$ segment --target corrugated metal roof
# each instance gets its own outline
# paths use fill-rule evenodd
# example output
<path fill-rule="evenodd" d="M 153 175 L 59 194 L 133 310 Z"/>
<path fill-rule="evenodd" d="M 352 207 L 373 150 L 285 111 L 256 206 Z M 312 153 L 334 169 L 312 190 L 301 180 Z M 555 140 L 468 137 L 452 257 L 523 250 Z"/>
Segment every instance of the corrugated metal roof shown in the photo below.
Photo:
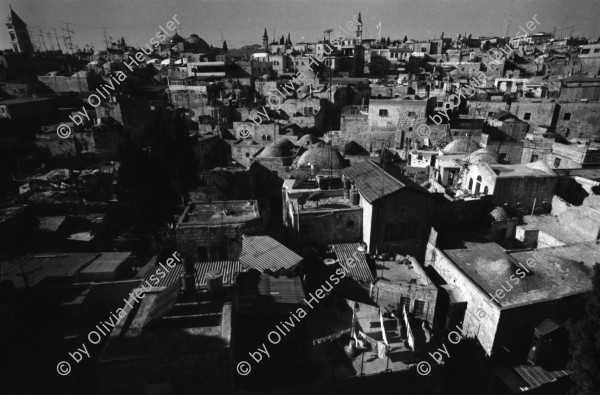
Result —
<path fill-rule="evenodd" d="M 370 160 L 356 163 L 349 167 L 342 170 L 342 173 L 352 181 L 362 196 L 370 203 L 390 194 L 394 193 L 406 187 L 406 185 L 382 169 Z"/>
<path fill-rule="evenodd" d="M 87 273 L 109 272 L 113 272 L 131 256 L 131 252 L 108 252 L 104 253 L 101 253 L 99 257 L 81 271 Z"/>
<path fill-rule="evenodd" d="M 246 312 L 263 313 L 283 310 L 286 311 L 292 306 L 302 304 L 305 297 L 302 281 L 299 277 L 275 277 L 254 271 L 250 271 L 240 276 L 238 282 L 238 291 L 239 299 L 238 310 Z"/>
<path fill-rule="evenodd" d="M 275 273 L 281 270 L 285 270 L 293 268 L 302 261 L 302 257 L 297 254 L 272 238 L 268 236 L 244 236 L 242 251 L 240 258 L 241 263 L 246 267 L 263 272 L 270 271 Z"/>
<path fill-rule="evenodd" d="M 342 243 L 329 245 L 334 251 L 340 264 L 343 264 L 349 272 L 351 277 L 355 280 L 363 282 L 374 282 L 375 280 L 371 270 L 366 260 L 365 252 L 358 250 L 360 243 Z M 354 268 L 347 264 L 352 263 L 350 260 L 354 261 Z"/>
<path fill-rule="evenodd" d="M 194 275 L 196 287 L 202 288 L 206 288 L 206 274 L 211 271 L 221 271 L 223 274 L 223 285 L 228 286 L 232 286 L 235 282 L 238 273 L 244 271 L 243 267 L 239 261 L 211 261 L 207 262 L 194 263 Z M 155 275 L 161 281 L 155 285 L 156 281 L 151 281 L 150 277 L 156 273 L 160 266 L 154 266 L 146 272 L 144 279 L 151 285 L 157 287 L 167 287 L 175 283 L 179 283 L 179 280 L 182 273 L 183 267 L 179 264 L 172 269 L 163 264 L 169 270 L 161 280 L 159 275 Z M 163 273 L 166 270 L 162 269 Z"/>
<path fill-rule="evenodd" d="M 169 271 L 167 271 L 160 266 L 156 265 L 147 271 L 144 280 L 149 282 L 147 283 L 155 287 L 167 287 L 175 283 L 179 283 L 179 279 L 183 268 L 182 265 L 176 265 L 175 267 L 171 268 L 163 264 L 163 266 Z M 156 285 L 156 281 L 150 280 L 150 277 L 154 275 L 159 281 Z M 161 275 L 156 273 L 159 270 L 164 273 L 166 271 L 165 276 L 161 278 Z"/>
<path fill-rule="evenodd" d="M 558 378 L 569 376 L 570 372 L 563 370 L 559 370 L 550 372 L 538 366 L 523 365 L 514 368 L 517 373 L 527 384 L 530 389 L 538 388 L 545 384 L 556 381 Z"/>
<path fill-rule="evenodd" d="M 243 269 L 240 261 L 212 261 L 210 262 L 201 262 L 195 264 L 195 272 L 194 274 L 196 287 L 206 287 L 206 274 L 211 271 L 221 271 L 223 274 L 223 285 L 230 286 L 234 284 L 238 273 L 242 271 Z"/>
<path fill-rule="evenodd" d="M 49 278 L 60 279 L 73 279 L 80 270 L 102 254 L 96 253 L 49 253 L 40 254 L 32 254 L 25 257 L 21 262 L 17 261 L 12 262 L 13 269 L 6 272 L 2 279 L 12 281 L 16 288 L 21 288 L 26 287 L 24 277 L 27 277 L 27 283 L 29 287 L 37 285 L 45 279 Z M 2 266 L 3 271 L 12 264 Z"/>

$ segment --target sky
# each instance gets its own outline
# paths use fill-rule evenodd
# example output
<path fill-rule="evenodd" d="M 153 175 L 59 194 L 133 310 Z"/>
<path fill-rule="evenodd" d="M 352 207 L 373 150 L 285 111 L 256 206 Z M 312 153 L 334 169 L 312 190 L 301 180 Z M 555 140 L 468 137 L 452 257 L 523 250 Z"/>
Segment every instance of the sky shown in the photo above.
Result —
<path fill-rule="evenodd" d="M 104 46 L 104 27 L 114 40 L 123 36 L 128 44 L 136 47 L 146 43 L 175 15 L 180 24 L 178 33 L 186 38 L 193 32 L 215 47 L 222 46 L 222 37 L 226 40 L 229 48 L 238 48 L 244 45 L 261 43 L 265 27 L 270 37 L 291 34 L 292 42 L 322 40 L 324 29 L 333 28 L 332 38 L 344 35 L 340 27 L 345 25 L 361 10 L 365 38 L 381 37 L 426 39 L 439 37 L 443 31 L 446 38 L 465 32 L 474 36 L 505 35 L 510 22 L 509 36 L 515 36 L 535 16 L 539 23 L 534 32 L 557 30 L 557 35 L 587 35 L 596 39 L 600 34 L 600 1 L 596 0 L 334 0 L 0 0 L 0 49 L 11 48 L 6 24 L 11 4 L 15 11 L 31 28 L 34 41 L 39 41 L 39 28 L 43 31 L 46 47 L 51 49 L 47 35 L 54 27 L 59 35 L 63 34 L 64 22 L 68 22 L 73 33 L 73 43 L 81 47 L 92 44 L 97 49 Z M 56 40 L 52 39 L 53 46 L 57 46 Z M 64 40 L 58 39 L 61 46 Z"/>

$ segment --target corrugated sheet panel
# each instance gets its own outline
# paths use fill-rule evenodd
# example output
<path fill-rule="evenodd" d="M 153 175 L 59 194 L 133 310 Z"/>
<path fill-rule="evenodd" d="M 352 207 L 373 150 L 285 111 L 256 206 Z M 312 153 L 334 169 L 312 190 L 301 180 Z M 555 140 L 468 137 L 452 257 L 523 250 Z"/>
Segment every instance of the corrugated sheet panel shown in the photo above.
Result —
<path fill-rule="evenodd" d="M 365 253 L 358 250 L 359 243 L 342 243 L 340 244 L 334 244 L 330 245 L 335 252 L 338 260 L 340 264 L 344 264 L 353 279 L 363 282 L 374 282 L 374 277 L 366 259 Z M 352 268 L 348 263 L 351 258 L 355 262 Z"/>
<path fill-rule="evenodd" d="M 358 190 L 368 202 L 372 203 L 376 200 L 380 198 L 396 192 L 405 187 L 404 184 L 386 172 L 370 160 L 356 163 L 349 167 L 342 170 L 342 173 L 352 181 Z"/>
<path fill-rule="evenodd" d="M 563 370 L 559 370 L 550 372 L 538 366 L 522 365 L 514 368 L 517 373 L 528 385 L 529 389 L 537 388 L 545 384 L 555 381 L 560 378 L 571 374 L 567 371 Z"/>
<path fill-rule="evenodd" d="M 65 279 L 71 279 L 83 268 L 100 256 L 100 254 L 96 253 L 40 253 L 26 256 L 21 262 L 17 261 L 12 262 L 13 269 L 3 275 L 3 280 L 12 281 L 16 288 L 26 287 L 24 278 L 27 278 L 27 283 L 30 287 L 38 284 L 46 278 Z M 11 266 L 11 264 L 6 264 L 3 268 Z"/>
<path fill-rule="evenodd" d="M 227 286 L 232 286 L 235 282 L 238 273 L 242 271 L 243 269 L 240 261 L 212 261 L 210 262 L 202 262 L 194 264 L 195 272 L 194 274 L 196 287 L 200 287 L 202 288 L 206 287 L 206 274 L 211 271 L 220 271 L 223 275 L 223 284 Z"/>
<path fill-rule="evenodd" d="M 122 264 L 131 256 L 131 252 L 107 252 L 103 253 L 82 271 L 87 273 L 90 272 L 111 272 L 116 270 Z"/>
<path fill-rule="evenodd" d="M 206 262 L 195 263 L 194 267 L 195 271 L 194 274 L 196 287 L 206 288 L 206 274 L 211 271 L 221 271 L 223 274 L 223 285 L 230 286 L 234 284 L 238 273 L 244 270 L 239 261 L 210 261 Z M 148 270 L 144 279 L 149 284 L 156 287 L 166 287 L 178 282 L 184 269 L 180 264 L 171 269 L 167 266 L 163 264 L 167 269 L 170 269 L 164 278 L 157 284 L 149 279 L 152 275 L 156 275 L 156 279 L 162 277 L 156 273 L 160 266 L 153 266 L 153 269 Z M 166 270 L 162 269 L 163 273 Z"/>
<path fill-rule="evenodd" d="M 175 283 L 179 284 L 179 280 L 183 267 L 179 264 L 172 268 L 169 267 L 163 263 L 164 268 L 158 265 L 153 265 L 152 269 L 148 270 L 144 279 L 146 281 L 152 286 L 157 287 L 167 287 Z M 159 280 L 159 284 L 154 281 L 150 280 L 150 277 L 154 275 Z M 164 277 L 161 275 L 166 271 Z M 160 274 L 157 274 L 160 268 Z"/>
<path fill-rule="evenodd" d="M 241 264 L 248 268 L 255 269 L 262 272 L 270 271 L 275 272 L 292 268 L 299 264 L 303 258 L 269 236 L 244 236 L 242 251 L 240 258 Z"/>

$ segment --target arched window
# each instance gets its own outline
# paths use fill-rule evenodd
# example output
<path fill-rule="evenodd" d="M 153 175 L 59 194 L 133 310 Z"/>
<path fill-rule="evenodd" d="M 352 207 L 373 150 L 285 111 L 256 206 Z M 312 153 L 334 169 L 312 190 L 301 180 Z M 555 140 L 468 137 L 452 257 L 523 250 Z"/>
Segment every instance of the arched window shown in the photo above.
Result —
<path fill-rule="evenodd" d="M 483 193 L 486 195 L 488 194 L 488 187 L 486 186 L 485 185 Z"/>
<path fill-rule="evenodd" d="M 267 139 L 265 135 L 262 135 L 262 141 L 266 141 Z"/>
<path fill-rule="evenodd" d="M 475 187 L 474 194 L 479 194 L 481 189 L 481 184 L 482 178 L 479 174 L 479 176 L 477 176 L 477 181 Z"/>
<path fill-rule="evenodd" d="M 473 186 L 473 180 L 471 177 L 469 181 L 468 189 L 471 190 Z"/>
<path fill-rule="evenodd" d="M 267 141 L 271 141 L 271 136 L 269 135 L 267 135 Z"/>

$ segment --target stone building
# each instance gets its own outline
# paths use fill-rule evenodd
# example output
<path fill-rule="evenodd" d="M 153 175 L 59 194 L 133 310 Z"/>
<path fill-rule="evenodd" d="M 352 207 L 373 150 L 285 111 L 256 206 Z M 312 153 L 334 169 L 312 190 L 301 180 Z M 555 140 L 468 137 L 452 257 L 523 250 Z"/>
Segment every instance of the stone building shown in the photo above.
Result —
<path fill-rule="evenodd" d="M 256 122 L 248 120 L 240 122 L 233 122 L 233 131 L 236 139 L 253 140 L 260 144 L 263 148 L 264 147 L 283 138 L 280 134 L 281 125 L 277 123 L 269 121 L 259 122 L 257 121 L 262 117 L 259 115 L 254 115 L 256 118 Z M 252 115 L 248 114 L 247 118 L 252 119 Z"/>
<path fill-rule="evenodd" d="M 510 106 L 508 103 L 501 100 L 503 98 L 500 96 L 496 96 L 500 100 L 491 100 L 487 101 L 481 100 L 469 100 L 467 103 L 467 110 L 469 115 L 475 115 L 488 118 L 500 113 L 509 112 Z"/>
<path fill-rule="evenodd" d="M 178 222 L 175 230 L 178 250 L 183 257 L 194 262 L 200 262 L 212 260 L 233 260 L 238 259 L 242 248 L 242 234 L 256 234 L 264 229 L 261 213 L 256 200 L 238 201 L 215 201 L 207 203 L 193 201 L 188 204 Z"/>
<path fill-rule="evenodd" d="M 582 298 L 591 285 L 589 268 L 593 262 L 591 247 L 586 247 L 585 257 L 578 257 L 575 246 L 561 250 L 554 248 L 508 252 L 495 243 L 463 240 L 461 249 L 446 248 L 444 243 L 437 240 L 437 234 L 433 232 L 428 244 L 425 266 L 433 268 L 443 281 L 444 292 L 450 291 L 454 296 L 449 302 L 440 304 L 440 315 L 447 317 L 452 327 L 457 324 L 468 337 L 475 337 L 487 355 L 508 352 L 513 361 L 524 360 L 531 345 L 531 334 L 534 327 L 547 318 L 566 319 L 582 312 Z"/>
<path fill-rule="evenodd" d="M 557 181 L 557 176 L 545 162 L 539 161 L 533 163 L 510 165 L 491 164 L 480 162 L 469 166 L 463 175 L 462 184 L 463 188 L 475 195 L 483 194 L 493 196 L 493 205 L 500 206 L 507 205 L 529 213 L 534 207 L 541 210 L 549 206 L 553 196 Z"/>
<path fill-rule="evenodd" d="M 363 222 L 362 237 L 370 252 L 381 251 L 409 254 L 419 259 L 423 256 L 430 227 L 433 208 L 433 199 L 429 192 L 398 172 L 396 168 L 383 169 L 378 165 L 369 160 L 352 165 L 341 172 L 350 180 L 358 192 L 359 198 L 359 204 L 363 211 Z"/>
<path fill-rule="evenodd" d="M 559 96 L 561 102 L 600 101 L 600 79 L 588 77 L 584 75 L 573 75 L 562 80 Z M 595 55 L 598 61 L 598 66 L 600 66 L 600 54 Z"/>
<path fill-rule="evenodd" d="M 369 105 L 369 109 L 368 122 L 371 129 L 387 129 L 412 131 L 415 128 L 422 124 L 426 124 L 428 115 L 430 115 L 435 104 L 435 99 L 427 100 L 399 100 L 395 99 L 389 100 L 383 100 L 371 99 Z"/>
<path fill-rule="evenodd" d="M 545 156 L 544 160 L 551 168 L 572 169 L 587 167 L 598 167 L 600 164 L 600 146 L 597 144 L 591 145 L 587 142 L 578 142 L 574 141 L 569 143 L 564 143 L 554 142 L 552 145 L 552 151 Z"/>
<path fill-rule="evenodd" d="M 195 135 L 190 138 L 191 147 L 195 157 L 197 166 L 197 170 L 201 171 L 224 166 L 226 167 L 229 162 L 231 157 L 229 145 L 218 136 L 213 134 L 207 134 L 205 135 Z"/>
<path fill-rule="evenodd" d="M 600 102 L 576 102 L 568 103 L 560 102 L 556 123 L 556 132 L 567 138 L 582 138 L 591 139 L 592 141 L 600 139 L 600 106 Z"/>
<path fill-rule="evenodd" d="M 342 243 L 355 242 L 361 240 L 363 225 L 363 209 L 355 202 L 351 201 L 348 191 L 343 188 L 341 176 L 330 177 L 325 175 L 318 175 L 312 179 L 289 179 L 284 181 L 282 192 L 283 208 L 283 221 L 287 240 L 296 245 L 305 245 L 331 243 Z"/>
<path fill-rule="evenodd" d="M 16 14 L 14 10 L 10 6 L 10 13 L 6 25 L 8 29 L 12 47 L 15 53 L 24 54 L 33 54 L 34 48 L 26 23 Z"/>
<path fill-rule="evenodd" d="M 408 256 L 401 261 L 378 262 L 379 265 L 384 267 L 382 278 L 372 285 L 371 292 L 375 299 L 376 303 L 383 307 L 392 306 L 394 310 L 401 311 L 405 307 L 408 313 L 427 322 L 430 328 L 435 325 L 434 319 L 438 289 L 414 257 Z"/>
<path fill-rule="evenodd" d="M 556 102 L 542 99 L 531 99 L 519 98 L 519 100 L 510 104 L 510 112 L 514 114 L 519 118 L 533 125 L 539 125 L 554 126 L 556 123 L 556 119 L 558 111 L 558 105 Z"/>

